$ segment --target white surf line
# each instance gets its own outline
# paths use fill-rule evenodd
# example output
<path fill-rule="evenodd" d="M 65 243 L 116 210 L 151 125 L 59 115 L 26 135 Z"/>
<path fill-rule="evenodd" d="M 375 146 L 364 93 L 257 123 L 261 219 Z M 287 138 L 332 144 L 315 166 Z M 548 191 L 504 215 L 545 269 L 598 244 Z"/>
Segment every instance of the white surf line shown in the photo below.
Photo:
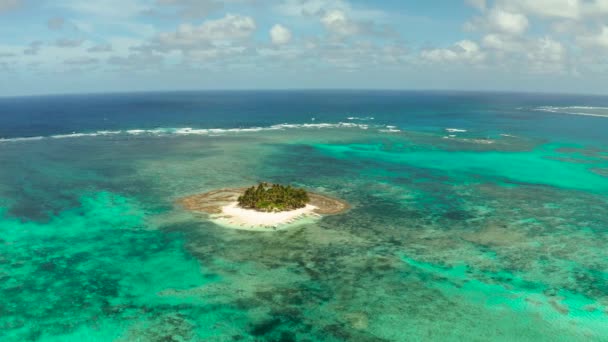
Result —
<path fill-rule="evenodd" d="M 27 141 L 47 139 L 64 139 L 84 137 L 112 136 L 117 135 L 144 136 L 194 135 L 203 135 L 214 136 L 224 134 L 232 134 L 294 129 L 320 129 L 343 128 L 358 128 L 363 130 L 367 130 L 371 127 L 366 124 L 362 124 L 346 122 L 339 122 L 337 123 L 312 123 L 292 124 L 286 123 L 263 127 L 227 128 L 204 128 L 198 129 L 189 127 L 177 128 L 136 129 L 116 130 L 101 130 L 93 132 L 75 132 L 63 134 L 55 134 L 47 136 L 22 137 L 8 138 L 0 138 L 0 142 L 12 142 Z"/>

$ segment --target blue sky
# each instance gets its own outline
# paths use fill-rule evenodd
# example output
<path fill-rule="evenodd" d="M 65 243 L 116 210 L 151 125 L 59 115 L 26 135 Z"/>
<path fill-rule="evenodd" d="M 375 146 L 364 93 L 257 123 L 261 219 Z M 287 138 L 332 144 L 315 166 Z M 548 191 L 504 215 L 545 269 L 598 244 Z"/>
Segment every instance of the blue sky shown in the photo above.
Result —
<path fill-rule="evenodd" d="M 58 93 L 165 90 L 218 89 L 353 88 L 491 90 L 590 93 L 608 94 L 608 0 L 431 0 L 425 1 L 393 0 L 373 1 L 351 0 L 101 0 L 0 0 L 0 96 Z"/>

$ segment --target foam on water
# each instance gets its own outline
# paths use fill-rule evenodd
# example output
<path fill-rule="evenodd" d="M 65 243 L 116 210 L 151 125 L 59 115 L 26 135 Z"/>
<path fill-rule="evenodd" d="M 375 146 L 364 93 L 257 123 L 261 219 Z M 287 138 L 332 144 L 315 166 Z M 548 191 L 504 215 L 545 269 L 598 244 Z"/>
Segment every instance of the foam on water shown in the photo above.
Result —
<path fill-rule="evenodd" d="M 347 117 L 347 120 L 362 121 L 366 121 L 375 120 L 375 118 L 371 116 L 362 117 L 352 116 L 351 117 Z"/>
<path fill-rule="evenodd" d="M 608 117 L 608 107 L 581 106 L 565 106 L 561 107 L 557 106 L 543 106 L 532 109 L 536 111 L 554 113 L 565 114 L 586 116 L 601 117 Z"/>
<path fill-rule="evenodd" d="M 36 136 L 32 137 L 27 137 L 9 138 L 0 138 L 0 143 L 3 142 L 10 142 L 29 141 L 33 141 L 45 139 L 45 137 L 41 136 Z"/>
<path fill-rule="evenodd" d="M 445 131 L 449 133 L 464 133 L 468 131 L 466 129 L 452 128 L 446 128 Z"/>
<path fill-rule="evenodd" d="M 30 141 L 46 139 L 59 139 L 121 135 L 134 136 L 159 136 L 182 135 L 200 135 L 215 136 L 225 134 L 231 134 L 248 133 L 294 129 L 359 129 L 366 130 L 370 128 L 370 125 L 345 122 L 337 123 L 315 123 L 293 124 L 284 123 L 265 127 L 223 128 L 210 128 L 200 129 L 188 127 L 180 128 L 133 129 L 123 130 L 103 130 L 92 132 L 75 132 L 67 134 L 59 134 L 48 136 L 25 137 L 9 138 L 0 138 L 0 143 L 5 142 L 11 142 Z M 385 126 L 379 125 L 374 127 L 383 132 L 396 132 L 396 126 Z"/>

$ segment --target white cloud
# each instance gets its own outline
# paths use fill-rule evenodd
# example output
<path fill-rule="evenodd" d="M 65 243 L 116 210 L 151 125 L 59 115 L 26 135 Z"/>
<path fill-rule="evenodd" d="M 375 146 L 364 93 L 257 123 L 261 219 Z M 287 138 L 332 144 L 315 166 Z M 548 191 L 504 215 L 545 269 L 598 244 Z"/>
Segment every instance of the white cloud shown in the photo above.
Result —
<path fill-rule="evenodd" d="M 155 64 L 158 59 L 156 53 L 160 52 L 162 57 L 165 61 L 165 67 L 172 65 L 178 65 L 197 69 L 211 67 L 218 63 L 227 68 L 245 62 L 254 65 L 253 59 L 257 53 L 253 40 L 253 36 L 257 27 L 253 18 L 247 16 L 227 14 L 222 18 L 205 21 L 198 25 L 188 24 L 180 24 L 174 32 L 162 32 L 149 42 L 130 49 L 132 51 L 139 51 L 138 55 L 127 56 L 123 55 L 121 59 L 113 59 L 113 64 L 119 63 L 126 67 L 131 61 L 138 60 L 144 61 L 146 56 Z M 286 38 L 283 31 L 282 43 Z"/>
<path fill-rule="evenodd" d="M 174 70 L 234 70 L 247 67 L 251 73 L 260 70 L 306 70 L 346 72 L 360 71 L 376 75 L 376 70 L 412 70 L 414 66 L 432 67 L 441 64 L 446 72 L 472 70 L 471 74 L 481 75 L 482 70 L 528 75 L 540 73 L 562 75 L 577 69 L 583 73 L 591 71 L 591 64 L 606 64 L 608 49 L 607 0 L 465 0 L 474 16 L 469 25 L 477 31 L 451 41 L 457 43 L 416 50 L 409 55 L 401 36 L 388 26 L 400 20 L 394 27 L 406 31 L 415 26 L 415 22 L 405 22 L 408 14 L 388 12 L 384 6 L 371 1 L 333 0 L 111 0 L 100 1 L 58 0 L 49 3 L 50 13 L 63 16 L 37 24 L 39 29 L 64 29 L 62 37 L 71 38 L 55 41 L 55 33 L 43 32 L 45 41 L 13 47 L 18 57 L 3 57 L 22 66 L 39 62 L 39 70 L 78 65 L 97 65 L 100 70 L 139 70 L 143 69 L 167 72 Z M 418 45 L 430 38 L 421 27 L 421 37 L 410 31 L 406 37 Z M 10 3 L 13 9 L 21 0 L 0 0 L 0 12 Z M 260 15 L 260 22 L 264 22 L 264 31 L 256 36 L 257 24 L 252 14 Z M 272 15 L 255 7 L 274 3 Z M 230 10 L 241 9 L 240 15 L 217 11 L 225 7 Z M 217 15 L 207 20 L 197 19 L 212 12 Z M 94 64 L 92 57 L 100 60 Z"/>
<path fill-rule="evenodd" d="M 483 37 L 482 42 L 483 46 L 487 49 L 489 57 L 494 66 L 502 68 L 510 72 L 521 73 L 552 74 L 561 74 L 567 72 L 569 63 L 568 58 L 568 49 L 559 41 L 547 36 L 538 38 L 528 38 L 497 34 L 489 34 Z"/>
<path fill-rule="evenodd" d="M 345 36 L 356 34 L 360 31 L 358 25 L 349 18 L 347 17 L 346 13 L 340 10 L 332 10 L 325 13 L 321 18 L 321 22 L 325 27 L 329 31 L 334 34 Z"/>
<path fill-rule="evenodd" d="M 522 35 L 528 28 L 529 22 L 526 16 L 520 13 L 511 12 L 498 8 L 493 8 L 484 16 L 475 18 L 471 21 L 465 24 L 465 28 L 472 30 L 479 30 L 516 35 Z"/>
<path fill-rule="evenodd" d="M 299 23 L 306 22 L 308 19 L 308 24 L 315 24 L 320 23 L 333 38 L 343 38 L 360 34 L 390 37 L 394 38 L 397 36 L 396 31 L 392 30 L 387 24 L 392 14 L 360 4 L 354 5 L 345 0 L 284 0 L 274 9 L 281 15 L 298 17 Z"/>
<path fill-rule="evenodd" d="M 525 15 L 517 13 L 513 13 L 497 9 L 491 11 L 488 19 L 491 27 L 496 30 L 500 32 L 517 35 L 522 34 L 527 30 L 529 23 L 527 18 Z"/>
<path fill-rule="evenodd" d="M 338 0 L 333 2 L 322 0 L 287 0 L 281 2 L 277 7 L 278 12 L 283 15 L 292 16 L 318 16 L 330 6 L 335 9 L 340 9 L 344 10 L 348 7 L 347 3 Z"/>
<path fill-rule="evenodd" d="M 278 24 L 276 24 L 271 28 L 270 32 L 270 36 L 273 43 L 273 44 L 278 45 L 282 45 L 287 44 L 291 41 L 292 37 L 292 34 L 290 30 L 282 25 Z"/>
<path fill-rule="evenodd" d="M 493 8 L 490 10 L 484 12 L 483 16 L 477 17 L 470 21 L 465 23 L 465 29 L 471 31 L 484 31 L 503 34 L 520 35 L 525 33 L 528 28 L 529 24 L 528 18 L 524 14 L 508 11 L 501 8 Z"/>
<path fill-rule="evenodd" d="M 563 18 L 570 18 L 572 19 L 580 17 L 583 3 L 581 0 L 503 0 L 498 3 L 498 7 L 515 12 L 525 13 L 542 17 Z M 606 1 L 604 0 L 596 0 L 596 2 Z"/>
<path fill-rule="evenodd" d="M 598 33 L 588 34 L 577 37 L 577 41 L 583 46 L 589 48 L 603 48 L 608 49 L 608 26 L 604 25 Z"/>
<path fill-rule="evenodd" d="M 463 62 L 475 64 L 481 62 L 485 59 L 485 53 L 480 48 L 478 44 L 469 40 L 463 40 L 458 42 L 449 48 L 433 49 L 429 49 L 421 51 L 421 57 L 425 60 L 432 62 L 436 62 L 440 63 L 445 62 Z"/>
<path fill-rule="evenodd" d="M 489 34 L 482 37 L 482 42 L 483 46 L 492 49 L 502 51 L 514 52 L 522 50 L 522 44 L 520 40 L 516 39 L 511 36 L 498 34 Z"/>
<path fill-rule="evenodd" d="M 574 74 L 598 69 L 597 65 L 606 63 L 608 48 L 608 26 L 605 21 L 608 17 L 608 0 L 495 0 L 491 9 L 482 10 L 483 14 L 469 22 L 465 27 L 474 29 L 483 33 L 482 44 L 488 53 L 488 63 L 512 72 L 525 71 L 532 73 L 559 74 Z M 533 24 L 536 30 L 532 31 L 528 28 Z M 555 37 L 549 36 L 551 31 Z M 576 55 L 577 59 L 569 58 Z"/>
<path fill-rule="evenodd" d="M 532 42 L 533 45 L 527 51 L 526 56 L 529 62 L 529 67 L 533 72 L 542 73 L 558 73 L 565 72 L 567 52 L 564 46 L 559 42 L 547 37 L 543 37 Z"/>
<path fill-rule="evenodd" d="M 597 0 L 593 2 L 588 2 L 584 3 L 584 9 L 583 9 L 585 13 L 591 15 L 589 16 L 598 15 L 604 15 L 608 14 L 608 0 Z"/>
<path fill-rule="evenodd" d="M 274 9 L 281 15 L 288 16 L 321 18 L 328 12 L 336 10 L 342 12 L 354 21 L 374 21 L 386 19 L 390 15 L 383 11 L 370 7 L 358 6 L 354 6 L 346 0 L 283 0 Z"/>
<path fill-rule="evenodd" d="M 224 17 L 219 19 L 204 21 L 201 25 L 181 24 L 175 32 L 168 32 L 159 34 L 158 41 L 162 46 L 169 49 L 178 48 L 191 48 L 202 47 L 217 43 L 227 43 L 250 38 L 256 29 L 256 24 L 252 17 L 228 14 Z"/>
<path fill-rule="evenodd" d="M 509 11 L 521 13 L 548 19 L 564 19 L 583 20 L 587 18 L 601 16 L 608 14 L 608 1 L 606 0 L 515 0 L 499 0 L 496 4 L 496 8 L 501 8 Z"/>

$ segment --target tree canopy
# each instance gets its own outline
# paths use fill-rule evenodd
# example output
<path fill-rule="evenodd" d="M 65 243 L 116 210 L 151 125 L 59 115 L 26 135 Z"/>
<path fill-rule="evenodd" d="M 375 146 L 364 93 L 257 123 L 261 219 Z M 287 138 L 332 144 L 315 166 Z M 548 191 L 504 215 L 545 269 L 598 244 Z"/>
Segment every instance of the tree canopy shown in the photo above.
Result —
<path fill-rule="evenodd" d="M 248 209 L 253 209 L 266 212 L 287 211 L 305 207 L 310 200 L 307 192 L 303 189 L 277 184 L 270 185 L 266 183 L 260 183 L 257 187 L 253 186 L 247 189 L 238 199 L 238 203 L 240 207 Z"/>

